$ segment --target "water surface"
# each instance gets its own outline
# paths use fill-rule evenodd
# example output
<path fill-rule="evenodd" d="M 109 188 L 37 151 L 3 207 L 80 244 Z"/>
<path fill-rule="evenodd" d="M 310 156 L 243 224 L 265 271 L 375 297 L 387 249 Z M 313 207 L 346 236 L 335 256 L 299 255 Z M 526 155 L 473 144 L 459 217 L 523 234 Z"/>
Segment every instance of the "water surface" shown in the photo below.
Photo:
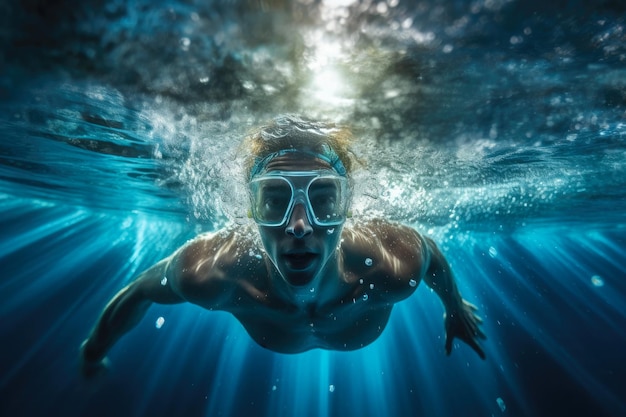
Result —
<path fill-rule="evenodd" d="M 4 415 L 230 416 L 243 415 L 458 415 L 513 416 L 620 415 L 626 413 L 623 351 L 626 319 L 626 39 L 624 9 L 618 2 L 452 1 L 210 1 L 108 1 L 94 2 L 7 2 L 2 17 L 0 65 L 0 304 L 3 351 L 0 362 L 0 412 Z M 452 356 L 445 357 L 441 304 L 425 286 L 395 308 L 389 325 L 379 340 L 362 350 L 346 353 L 317 350 L 297 355 L 280 355 L 256 346 L 233 317 L 188 305 L 151 307 L 142 323 L 111 350 L 112 370 L 103 380 L 88 384 L 77 374 L 77 350 L 106 302 L 133 277 L 199 232 L 247 222 L 239 140 L 248 130 L 280 113 L 295 112 L 351 125 L 358 139 L 353 149 L 364 161 L 355 175 L 357 181 L 353 221 L 378 215 L 409 224 L 438 241 L 451 263 L 464 297 L 478 306 L 484 320 L 486 361 L 481 361 L 466 345 L 456 344 Z"/>

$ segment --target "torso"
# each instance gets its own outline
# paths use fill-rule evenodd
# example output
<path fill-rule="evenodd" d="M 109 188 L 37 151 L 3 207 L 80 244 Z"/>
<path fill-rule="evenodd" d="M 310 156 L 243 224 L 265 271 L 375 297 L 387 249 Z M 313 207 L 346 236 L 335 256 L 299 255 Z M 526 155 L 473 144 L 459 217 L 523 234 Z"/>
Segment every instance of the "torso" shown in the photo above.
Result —
<path fill-rule="evenodd" d="M 250 308 L 240 308 L 233 313 L 246 329 L 252 338 L 262 346 L 272 350 L 287 353 L 294 353 L 316 348 L 339 350 L 351 350 L 360 348 L 374 341 L 386 326 L 393 304 L 382 302 L 374 295 L 370 295 L 365 292 L 355 291 L 354 296 L 350 295 L 338 299 L 333 303 L 320 308 L 313 304 L 287 305 L 280 301 L 272 302 L 271 297 L 265 304 L 250 300 Z"/>
<path fill-rule="evenodd" d="M 264 259 L 258 243 L 249 233 L 232 233 L 209 237 L 191 251 L 197 275 L 182 274 L 178 287 L 184 298 L 203 307 L 231 312 L 242 324 L 252 338 L 262 346 L 278 352 L 295 353 L 317 348 L 337 350 L 351 350 L 363 347 L 377 339 L 387 324 L 394 303 L 409 296 L 413 291 L 423 272 L 419 246 L 416 254 L 406 252 L 411 246 L 420 245 L 419 235 L 407 228 L 386 223 L 344 229 L 340 251 L 339 289 L 321 304 L 313 297 L 306 300 L 287 300 L 273 291 L 268 272 L 269 263 Z M 199 252 L 215 254 L 206 272 L 202 272 Z M 227 251 L 216 249 L 229 246 L 238 248 Z"/>

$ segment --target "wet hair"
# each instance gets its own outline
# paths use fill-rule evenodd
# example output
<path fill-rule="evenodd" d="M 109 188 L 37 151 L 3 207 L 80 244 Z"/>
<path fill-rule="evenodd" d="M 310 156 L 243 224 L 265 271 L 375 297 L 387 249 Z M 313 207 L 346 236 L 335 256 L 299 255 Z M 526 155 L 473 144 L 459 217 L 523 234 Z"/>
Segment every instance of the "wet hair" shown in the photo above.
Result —
<path fill-rule="evenodd" d="M 244 165 L 245 179 L 249 180 L 252 169 L 259 161 L 274 153 L 284 150 L 301 150 L 305 152 L 323 154 L 327 152 L 325 148 L 330 147 L 339 158 L 349 177 L 356 158 L 349 148 L 353 140 L 353 136 L 349 129 L 330 123 L 309 120 L 297 115 L 288 114 L 279 116 L 273 119 L 269 124 L 259 127 L 246 136 L 242 145 L 246 153 Z"/>

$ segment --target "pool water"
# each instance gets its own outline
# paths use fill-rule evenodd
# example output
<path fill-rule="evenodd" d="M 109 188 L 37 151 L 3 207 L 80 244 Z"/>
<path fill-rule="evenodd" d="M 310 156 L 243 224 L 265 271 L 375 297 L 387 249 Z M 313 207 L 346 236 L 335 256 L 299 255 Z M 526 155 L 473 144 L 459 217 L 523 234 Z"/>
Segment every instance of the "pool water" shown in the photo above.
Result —
<path fill-rule="evenodd" d="M 517 0 L 437 1 L 251 1 L 87 1 L 80 4 L 62 0 L 51 3 L 6 1 L 0 23 L 0 291 L 0 415 L 127 416 L 434 416 L 625 416 L 626 233 L 626 8 L 616 1 L 521 1 Z M 457 342 L 450 357 L 444 355 L 443 306 L 425 285 L 394 308 L 389 324 L 377 342 L 355 352 L 312 351 L 295 355 L 277 354 L 257 346 L 233 317 L 187 304 L 151 307 L 142 322 L 110 350 L 111 370 L 101 379 L 85 382 L 78 373 L 78 348 L 108 300 L 136 275 L 200 232 L 249 223 L 242 179 L 240 138 L 253 127 L 282 113 L 297 113 L 350 125 L 358 138 L 353 150 L 363 160 L 355 174 L 354 221 L 378 216 L 409 224 L 437 241 L 449 260 L 464 298 L 477 305 L 484 321 L 486 361 L 482 361 L 467 345 Z"/>

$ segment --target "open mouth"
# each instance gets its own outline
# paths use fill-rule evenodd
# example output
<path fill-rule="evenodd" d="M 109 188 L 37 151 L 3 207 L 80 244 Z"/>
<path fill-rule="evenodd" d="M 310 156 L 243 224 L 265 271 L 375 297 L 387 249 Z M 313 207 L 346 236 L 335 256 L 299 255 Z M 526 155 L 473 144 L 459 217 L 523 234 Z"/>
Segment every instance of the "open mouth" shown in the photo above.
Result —
<path fill-rule="evenodd" d="M 301 271 L 305 270 L 311 266 L 316 260 L 318 255 L 314 253 L 308 252 L 303 252 L 301 253 L 291 253 L 283 255 L 286 265 L 291 269 L 297 271 Z"/>

